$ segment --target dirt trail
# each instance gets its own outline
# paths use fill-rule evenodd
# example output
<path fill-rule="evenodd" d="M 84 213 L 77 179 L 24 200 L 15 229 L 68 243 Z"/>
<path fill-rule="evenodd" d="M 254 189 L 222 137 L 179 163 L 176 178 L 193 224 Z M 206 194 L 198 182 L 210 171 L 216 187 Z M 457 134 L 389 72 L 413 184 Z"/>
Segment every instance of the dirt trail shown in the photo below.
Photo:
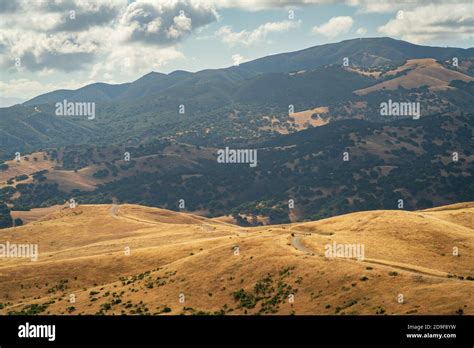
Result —
<path fill-rule="evenodd" d="M 162 222 L 153 221 L 136 217 L 133 217 L 129 215 L 123 214 L 123 213 L 119 215 L 119 205 L 113 204 L 108 212 L 113 216 L 130 220 L 136 222 L 147 224 L 155 226 L 163 226 Z M 236 227 L 235 225 L 223 223 L 209 223 L 197 220 L 195 225 L 200 227 L 204 231 L 209 232 L 216 231 L 216 226 L 228 225 L 234 228 Z"/>
<path fill-rule="evenodd" d="M 403 272 L 407 272 L 422 276 L 425 276 L 437 278 L 445 280 L 448 279 L 454 280 L 465 281 L 458 278 L 448 278 L 448 273 L 442 271 L 434 270 L 418 266 L 407 264 L 392 262 L 384 260 L 374 259 L 369 259 L 359 260 L 347 258 L 346 260 L 350 262 L 360 262 L 368 264 L 376 265 L 392 269 L 395 269 Z M 317 253 L 303 245 L 300 237 L 292 237 L 291 244 L 298 250 L 313 256 L 318 256 Z"/>
<path fill-rule="evenodd" d="M 112 216 L 117 217 L 142 223 L 156 226 L 161 224 L 157 222 L 153 222 L 153 221 L 136 218 L 128 216 L 123 214 L 119 215 L 119 205 L 113 204 L 110 209 L 109 212 Z"/>
<path fill-rule="evenodd" d="M 291 242 L 292 244 L 296 249 L 309 254 L 314 255 L 316 254 L 311 250 L 305 246 L 301 243 L 301 239 L 298 237 L 293 237 Z"/>
<path fill-rule="evenodd" d="M 109 211 L 111 215 L 116 216 L 118 215 L 118 212 L 119 206 L 115 204 L 113 204 L 110 209 Z"/>

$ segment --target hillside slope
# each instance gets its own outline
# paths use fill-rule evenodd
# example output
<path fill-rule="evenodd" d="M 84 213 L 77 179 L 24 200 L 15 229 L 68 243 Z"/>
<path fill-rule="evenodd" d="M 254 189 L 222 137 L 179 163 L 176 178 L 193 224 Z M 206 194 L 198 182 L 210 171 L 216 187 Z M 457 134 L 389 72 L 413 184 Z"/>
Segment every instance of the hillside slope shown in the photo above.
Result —
<path fill-rule="evenodd" d="M 427 86 L 432 90 L 446 90 L 450 88 L 449 83 L 454 80 L 460 80 L 466 82 L 474 81 L 474 78 L 457 71 L 451 70 L 444 67 L 435 60 L 436 59 L 414 59 L 408 60 L 405 64 L 398 68 L 385 74 L 385 76 L 394 75 L 402 72 L 406 72 L 406 74 L 374 85 L 360 90 L 356 90 L 355 93 L 359 95 L 363 95 L 384 89 L 389 90 L 395 90 L 399 88 L 411 89 L 415 88 L 419 88 L 423 86 Z"/>
<path fill-rule="evenodd" d="M 399 211 L 374 211 L 354 213 L 313 222 L 251 228 L 245 228 L 189 214 L 133 205 L 88 205 L 63 209 L 27 225 L 2 231 L 1 242 L 39 244 L 39 261 L 15 258 L 0 258 L 0 313 L 61 314 L 284 314 L 474 314 L 474 272 L 473 268 L 474 234 L 474 203 L 415 212 Z M 365 244 L 365 260 L 324 257 L 324 246 L 333 242 Z M 453 247 L 458 247 L 460 256 L 453 256 Z"/>

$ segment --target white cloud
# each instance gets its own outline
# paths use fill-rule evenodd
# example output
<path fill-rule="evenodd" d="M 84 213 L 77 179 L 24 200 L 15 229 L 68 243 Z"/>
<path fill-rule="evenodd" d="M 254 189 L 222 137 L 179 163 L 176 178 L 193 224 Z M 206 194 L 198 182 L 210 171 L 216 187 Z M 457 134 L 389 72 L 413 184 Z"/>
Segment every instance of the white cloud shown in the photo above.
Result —
<path fill-rule="evenodd" d="M 124 0 L 85 0 L 37 1 L 26 2 L 18 0 L 15 4 L 7 7 L 0 5 L 0 69 L 2 69 L 2 80 L 0 86 L 2 97 L 19 97 L 26 99 L 57 89 L 75 89 L 94 82 L 101 81 L 111 83 L 124 82 L 154 70 L 160 70 L 170 62 L 186 58 L 181 51 L 169 44 L 179 42 L 196 29 L 217 18 L 217 11 L 207 6 L 193 1 L 181 0 L 151 1 L 142 0 L 129 4 Z M 141 22 L 139 13 L 147 17 L 145 9 L 150 9 L 153 16 Z M 146 35 L 150 42 L 144 42 L 141 38 L 126 36 L 129 34 Z M 75 10 L 75 20 L 69 17 L 71 8 Z M 35 72 L 35 78 L 23 76 L 31 76 L 28 71 Z M 68 20 L 77 21 L 74 25 L 68 24 Z M 133 14 L 138 16 L 139 20 L 134 20 Z M 66 71 L 69 75 L 60 75 Z"/>
<path fill-rule="evenodd" d="M 57 33 L 54 35 L 49 35 L 45 33 L 31 31 L 27 33 L 21 30 L 15 29 L 2 29 L 0 32 L 0 46 L 5 48 L 2 55 L 0 53 L 0 67 L 7 70 L 19 69 L 20 70 L 25 69 L 33 71 L 40 71 L 44 69 L 53 69 L 63 71 L 79 70 L 83 65 L 92 61 L 94 56 L 99 49 L 99 44 L 95 42 L 85 33 L 79 33 L 75 34 L 67 33 Z M 15 62 L 19 62 L 19 67 L 15 66 Z"/>
<path fill-rule="evenodd" d="M 221 41 L 231 46 L 239 45 L 237 44 L 248 46 L 265 41 L 265 40 L 269 34 L 285 32 L 291 29 L 299 27 L 302 21 L 294 21 L 286 20 L 288 21 L 276 22 L 269 22 L 261 25 L 252 31 L 243 30 L 239 32 L 233 32 L 231 26 L 226 26 L 222 27 L 216 32 L 216 36 L 221 39 Z"/>
<path fill-rule="evenodd" d="M 346 4 L 350 6 L 357 7 L 359 10 L 359 12 L 368 13 L 382 13 L 393 12 L 399 9 L 405 9 L 414 6 L 423 1 L 404 1 L 382 0 L 345 0 Z"/>
<path fill-rule="evenodd" d="M 473 0 L 406 0 L 402 1 L 388 0 L 189 0 L 193 2 L 205 3 L 218 9 L 223 8 L 234 8 L 251 12 L 272 9 L 285 8 L 289 9 L 302 8 L 311 6 L 328 5 L 339 5 L 344 4 L 356 8 L 358 13 L 388 13 L 395 12 L 399 10 L 412 10 L 418 7 L 429 5 L 447 5 L 454 6 L 458 4 L 473 5 Z"/>
<path fill-rule="evenodd" d="M 334 38 L 344 34 L 348 33 L 351 28 L 353 24 L 353 19 L 349 16 L 339 16 L 332 18 L 327 22 L 320 26 L 316 26 L 312 28 L 313 33 L 322 35 L 328 38 Z"/>
<path fill-rule="evenodd" d="M 234 54 L 233 56 L 232 54 L 232 58 L 233 64 L 234 66 L 238 66 L 243 63 L 247 61 L 248 60 L 241 55 L 239 54 Z"/>
<path fill-rule="evenodd" d="M 121 72 L 125 71 L 129 74 L 137 75 L 145 74 L 153 70 L 159 71 L 170 62 L 185 58 L 181 52 L 172 47 L 166 48 L 158 48 L 150 46 L 138 45 L 132 45 L 128 46 L 120 46 L 113 50 L 102 60 L 94 65 L 91 70 L 90 78 L 96 80 L 100 78 L 110 83 L 114 83 L 117 76 L 117 72 Z"/>
<path fill-rule="evenodd" d="M 473 0 L 406 0 L 402 1 L 386 0 L 344 0 L 345 3 L 350 6 L 357 7 L 359 13 L 389 13 L 399 11 L 397 10 L 410 11 L 420 7 L 430 5 L 445 5 L 454 6 L 463 4 L 473 6 Z M 337 1 L 333 2 L 337 4 Z"/>
<path fill-rule="evenodd" d="M 120 23 L 117 30 L 122 32 L 125 40 L 131 42 L 141 42 L 149 44 L 162 45 L 168 45 L 173 44 L 181 40 L 198 28 L 204 26 L 217 20 L 218 16 L 217 12 L 213 6 L 197 1 L 173 0 L 162 1 L 142 0 L 138 0 L 130 3 L 120 19 Z"/>
<path fill-rule="evenodd" d="M 464 40 L 465 39 L 474 39 L 474 4 L 459 4 L 455 5 L 447 4 L 441 5 L 431 5 L 419 7 L 412 10 L 403 10 L 403 16 L 400 18 L 395 18 L 378 28 L 379 32 L 385 35 L 399 38 L 416 43 L 422 43 L 440 39 L 448 40 L 452 38 Z"/>
<path fill-rule="evenodd" d="M 77 80 L 62 81 L 58 84 L 54 83 L 42 83 L 38 81 L 24 78 L 17 79 L 12 79 L 4 82 L 0 80 L 0 89 L 2 92 L 2 96 L 7 97 L 12 97 L 21 96 L 24 101 L 38 95 L 59 89 L 76 89 L 82 87 L 87 84 L 95 82 L 91 80 L 87 81 L 75 81 Z"/>
<path fill-rule="evenodd" d="M 215 6 L 217 8 L 236 8 L 248 11 L 258 11 L 267 9 L 278 8 L 294 8 L 307 6 L 314 5 L 329 4 L 338 2 L 336 0 L 193 0 L 201 3 L 205 3 L 209 5 Z"/>
<path fill-rule="evenodd" d="M 104 61 L 109 56 L 114 59 L 118 56 L 123 57 L 128 54 L 132 62 L 139 61 L 134 52 L 146 52 L 148 56 L 157 59 L 148 63 L 149 69 L 163 65 L 167 60 L 183 57 L 177 50 L 161 50 L 165 46 L 169 47 L 183 40 L 195 30 L 217 20 L 218 14 L 213 7 L 198 0 L 138 0 L 128 4 L 126 0 L 89 0 L 33 1 L 7 0 L 15 3 L 10 6 L 0 6 L 0 67 L 11 73 L 30 71 L 39 72 L 44 76 L 53 71 L 63 71 L 67 72 L 83 70 L 99 61 Z M 136 47 L 139 42 L 142 46 L 151 45 L 158 46 L 158 50 L 154 51 Z M 146 59 L 140 59 L 141 63 L 137 63 L 137 70 L 146 69 L 146 65 L 139 69 L 138 64 L 146 63 Z M 15 66 L 19 58 L 21 66 Z M 74 18 L 69 17 L 74 10 Z"/>
<path fill-rule="evenodd" d="M 367 29 L 363 27 L 361 27 L 356 30 L 356 34 L 360 36 L 364 36 L 367 32 Z"/>
<path fill-rule="evenodd" d="M 9 27 L 13 26 L 18 29 L 53 32 L 62 31 L 82 31 L 95 26 L 107 25 L 117 17 L 120 12 L 123 12 L 127 5 L 127 0 L 93 0 L 89 1 L 83 0 L 43 1 L 38 0 L 32 1 L 6 0 L 1 0 L 4 2 L 16 2 L 15 11 L 5 12 L 2 13 L 0 5 L 0 19 L 4 27 Z"/>

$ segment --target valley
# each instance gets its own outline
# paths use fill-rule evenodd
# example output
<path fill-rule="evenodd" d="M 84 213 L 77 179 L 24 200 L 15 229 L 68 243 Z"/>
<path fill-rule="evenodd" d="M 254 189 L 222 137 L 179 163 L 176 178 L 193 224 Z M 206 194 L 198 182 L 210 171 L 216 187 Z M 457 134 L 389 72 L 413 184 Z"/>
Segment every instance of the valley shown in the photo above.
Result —
<path fill-rule="evenodd" d="M 14 243 L 38 244 L 39 258 L 36 262 L 23 258 L 2 258 L 0 266 L 0 313 L 125 315 L 200 314 L 233 315 L 252 314 L 473 314 L 474 265 L 474 203 L 461 203 L 429 210 L 410 212 L 400 210 L 359 212 L 311 222 L 246 228 L 190 214 L 134 205 L 80 205 L 73 209 L 66 207 L 23 226 L 2 230 L 2 239 Z M 325 256 L 325 246 L 334 244 L 364 244 L 365 255 L 363 259 Z"/>

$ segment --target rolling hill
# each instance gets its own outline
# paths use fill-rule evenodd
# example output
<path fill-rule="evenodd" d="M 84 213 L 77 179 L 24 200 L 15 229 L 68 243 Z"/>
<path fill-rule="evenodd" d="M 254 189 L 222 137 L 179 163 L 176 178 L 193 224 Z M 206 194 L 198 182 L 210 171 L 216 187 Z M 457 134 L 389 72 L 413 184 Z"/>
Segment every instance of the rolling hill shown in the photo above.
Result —
<path fill-rule="evenodd" d="M 408 89 L 419 88 L 423 86 L 428 86 L 432 90 L 445 90 L 450 88 L 450 82 L 456 80 L 467 82 L 474 81 L 474 77 L 471 77 L 460 72 L 451 70 L 446 68 L 434 59 L 430 58 L 428 59 L 410 59 L 403 65 L 392 71 L 388 71 L 383 76 L 389 76 L 407 72 L 401 76 L 391 79 L 385 81 L 367 88 L 355 91 L 355 94 L 362 95 L 383 89 L 394 90 L 401 88 Z"/>
<path fill-rule="evenodd" d="M 26 225 L 2 231 L 2 242 L 38 244 L 39 259 L 34 262 L 27 258 L 0 258 L 0 314 L 125 314 L 129 315 L 190 314 L 403 314 L 474 314 L 474 274 L 472 269 L 474 245 L 474 203 L 463 203 L 429 210 L 410 212 L 401 210 L 359 212 L 316 221 L 283 225 L 246 228 L 185 213 L 133 205 L 83 205 L 54 212 Z M 335 243 L 364 245 L 365 258 L 325 257 L 325 248 Z M 458 254 L 452 252 L 458 247 Z"/>

